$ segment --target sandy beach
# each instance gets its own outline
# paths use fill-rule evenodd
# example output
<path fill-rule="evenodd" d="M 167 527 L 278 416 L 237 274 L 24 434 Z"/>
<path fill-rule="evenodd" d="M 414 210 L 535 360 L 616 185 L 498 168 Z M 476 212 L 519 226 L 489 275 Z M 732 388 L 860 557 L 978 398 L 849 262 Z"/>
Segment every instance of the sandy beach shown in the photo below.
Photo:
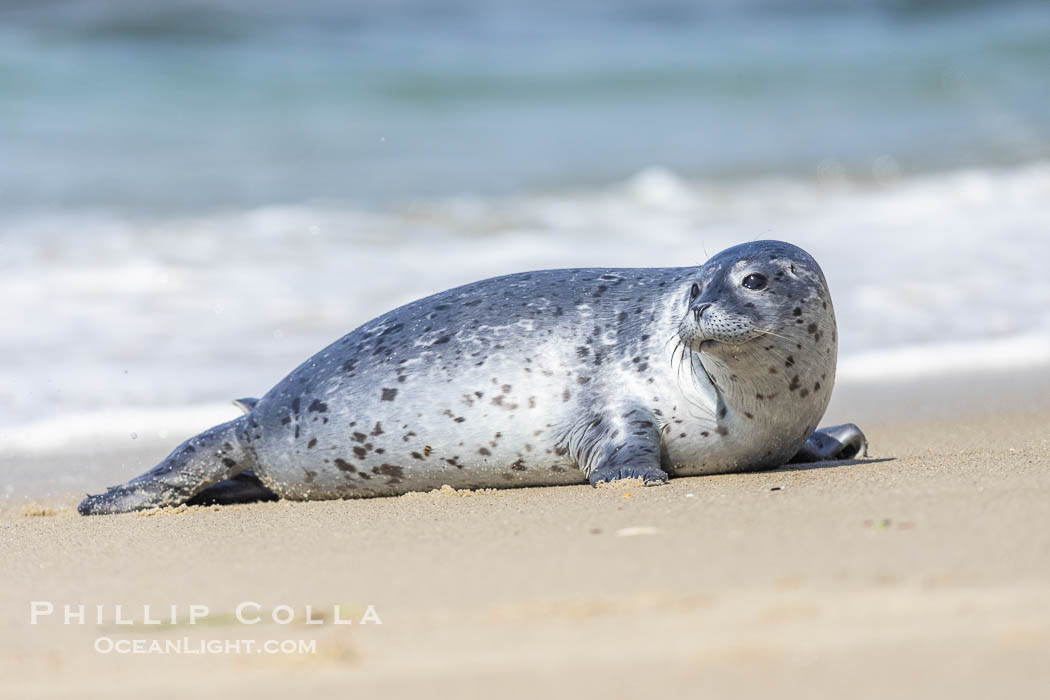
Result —
<path fill-rule="evenodd" d="M 77 1 L 0 3 L 0 530 L 0 699 L 249 698 L 679 698 L 1009 699 L 1050 696 L 1050 75 L 1050 2 L 890 0 L 784 2 L 712 0 L 248 2 L 244 0 Z M 808 432 L 834 382 L 823 427 L 856 422 L 871 440 L 863 459 L 643 484 L 458 491 L 448 487 L 390 498 L 178 508 L 82 518 L 76 504 L 150 470 L 186 440 L 243 415 L 230 400 L 274 392 L 246 422 L 262 421 L 250 445 L 194 446 L 197 467 L 286 466 L 281 485 L 322 490 L 445 463 L 429 490 L 469 459 L 523 480 L 549 450 L 577 460 L 633 413 L 609 408 L 661 401 L 679 350 L 758 337 L 775 361 L 757 373 L 788 392 L 748 386 L 755 374 L 732 366 L 721 399 L 737 392 L 751 408 L 715 402 L 714 385 L 671 406 L 668 459 L 733 464 L 744 445 L 770 450 Z M 731 263 L 718 252 L 766 239 L 791 242 L 819 261 L 821 276 L 758 245 Z M 740 412 L 760 430 L 776 401 L 775 432 L 741 441 Z M 642 450 L 651 426 L 638 419 L 630 439 Z M 804 328 L 815 350 L 786 346 Z M 626 461 L 636 446 L 618 443 L 607 455 Z"/>
<path fill-rule="evenodd" d="M 472 493 L 440 492 L 352 502 L 270 503 L 89 518 L 76 516 L 74 496 L 30 505 L 8 501 L 1 515 L 0 556 L 5 563 L 0 629 L 0 694 L 6 697 L 154 697 L 250 695 L 256 697 L 417 696 L 479 697 L 592 696 L 830 697 L 1034 697 L 1050 680 L 1050 404 L 1050 372 L 1028 372 L 894 385 L 840 387 L 826 423 L 851 418 L 865 426 L 872 444 L 869 460 L 790 467 L 775 472 L 678 479 L 664 487 L 560 487 Z M 124 654 L 96 652 L 99 640 L 190 640 L 314 640 L 315 653 Z M 87 605 L 86 624 L 63 624 L 62 605 Z M 176 605 L 177 624 L 146 624 L 145 603 L 162 619 Z M 32 601 L 52 603 L 56 611 L 30 624 Z M 284 604 L 295 609 L 295 621 L 278 625 L 270 614 Z M 206 619 L 188 623 L 192 605 L 208 606 Z M 256 625 L 238 621 L 237 607 L 247 601 L 248 618 L 262 618 Z M 115 604 L 134 624 L 116 625 Z M 103 624 L 95 621 L 95 605 L 103 605 Z"/>

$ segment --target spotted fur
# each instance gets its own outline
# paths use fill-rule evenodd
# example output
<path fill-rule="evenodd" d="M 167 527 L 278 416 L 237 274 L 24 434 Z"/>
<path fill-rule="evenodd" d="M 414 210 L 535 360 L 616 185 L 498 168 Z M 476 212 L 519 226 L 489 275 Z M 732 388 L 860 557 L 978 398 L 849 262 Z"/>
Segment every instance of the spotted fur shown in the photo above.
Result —
<path fill-rule="evenodd" d="M 820 267 L 807 253 L 786 243 L 763 241 L 729 248 L 698 268 L 548 270 L 498 277 L 452 289 L 398 308 L 359 327 L 310 358 L 255 403 L 241 400 L 248 414 L 186 442 L 152 472 L 82 504 L 81 512 L 112 512 L 180 502 L 248 468 L 274 493 L 289 499 L 323 499 L 391 495 L 449 485 L 460 488 L 569 484 L 635 476 L 656 483 L 672 476 L 767 468 L 787 462 L 813 432 L 826 407 L 834 381 L 837 333 L 830 296 Z M 744 287 L 740 281 L 758 273 L 769 282 L 758 292 Z M 195 447 L 196 455 L 187 462 L 187 444 Z"/>

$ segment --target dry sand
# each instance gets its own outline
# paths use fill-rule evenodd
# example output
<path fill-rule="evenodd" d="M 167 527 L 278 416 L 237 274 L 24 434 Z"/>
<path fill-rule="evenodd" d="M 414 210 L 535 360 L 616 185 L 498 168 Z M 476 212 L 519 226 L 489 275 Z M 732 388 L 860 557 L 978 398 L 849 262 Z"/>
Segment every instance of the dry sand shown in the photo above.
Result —
<path fill-rule="evenodd" d="M 763 697 L 1038 697 L 1050 686 L 1050 375 L 1044 372 L 895 386 L 840 388 L 827 422 L 856 417 L 872 438 L 872 460 L 751 474 L 679 479 L 664 487 L 564 487 L 464 494 L 440 492 L 358 502 L 278 503 L 82 519 L 69 509 L 76 499 L 54 499 L 31 509 L 11 502 L 0 513 L 3 603 L 0 607 L 0 697 L 179 697 L 184 696 L 312 697 L 435 696 L 464 697 Z M 317 640 L 314 654 L 125 655 L 96 653 L 92 647 L 99 636 L 115 639 Z M 52 618 L 29 625 L 32 600 L 107 606 L 105 624 L 64 625 Z M 264 612 L 285 603 L 301 612 L 295 623 L 240 625 L 233 614 L 242 601 L 258 601 Z M 176 625 L 141 625 L 145 602 L 165 612 L 174 603 L 183 619 Z M 354 621 L 372 604 L 383 625 L 333 625 L 333 606 Z M 190 604 L 208 605 L 211 615 L 199 626 L 184 620 Z M 140 624 L 112 625 L 115 602 Z M 307 604 L 326 623 L 308 626 L 301 618 Z"/>

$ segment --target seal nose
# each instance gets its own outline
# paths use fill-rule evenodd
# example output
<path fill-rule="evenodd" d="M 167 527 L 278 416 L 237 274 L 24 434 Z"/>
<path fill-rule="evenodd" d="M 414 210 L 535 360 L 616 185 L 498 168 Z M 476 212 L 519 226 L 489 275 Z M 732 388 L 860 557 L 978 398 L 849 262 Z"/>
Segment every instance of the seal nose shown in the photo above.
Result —
<path fill-rule="evenodd" d="M 693 313 L 695 322 L 699 323 L 704 311 L 712 305 L 709 303 L 701 303 L 703 304 L 698 304 L 693 307 Z"/>

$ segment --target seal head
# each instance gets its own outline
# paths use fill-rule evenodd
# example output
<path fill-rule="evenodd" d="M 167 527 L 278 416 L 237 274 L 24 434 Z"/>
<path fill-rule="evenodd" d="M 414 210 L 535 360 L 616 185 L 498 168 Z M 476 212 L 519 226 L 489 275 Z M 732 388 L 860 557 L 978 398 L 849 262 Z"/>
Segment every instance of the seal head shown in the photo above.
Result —
<path fill-rule="evenodd" d="M 741 461 L 740 469 L 765 468 L 783 461 L 798 449 L 813 432 L 827 406 L 834 378 L 837 355 L 837 334 L 834 312 L 825 276 L 812 256 L 794 245 L 777 241 L 760 241 L 731 247 L 710 259 L 699 269 L 688 290 L 678 331 L 681 344 L 693 354 L 692 370 L 701 387 L 709 383 L 715 393 L 719 431 L 732 444 L 734 431 L 742 434 L 739 439 L 764 448 Z M 736 444 L 733 452 L 743 455 L 750 452 L 745 444 Z"/>

